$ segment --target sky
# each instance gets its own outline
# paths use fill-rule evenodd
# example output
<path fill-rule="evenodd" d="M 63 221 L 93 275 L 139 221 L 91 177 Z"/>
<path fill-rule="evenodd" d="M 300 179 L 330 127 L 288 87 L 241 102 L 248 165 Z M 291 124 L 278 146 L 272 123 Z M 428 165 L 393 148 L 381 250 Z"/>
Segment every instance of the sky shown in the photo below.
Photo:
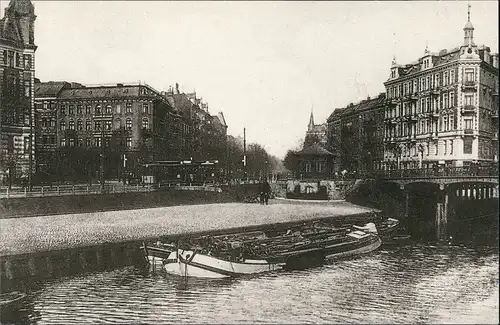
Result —
<path fill-rule="evenodd" d="M 358 2 L 326 1 L 233 2 L 101 1 L 57 1 L 35 0 L 35 42 L 38 46 L 36 54 L 36 76 L 43 81 L 73 81 L 85 84 L 94 84 L 143 81 L 161 92 L 178 83 L 182 92 L 194 92 L 208 104 L 211 115 L 223 111 L 228 127 L 228 134 L 241 137 L 246 127 L 247 143 L 255 142 L 263 145 L 269 153 L 282 158 L 289 149 L 296 149 L 305 136 L 311 110 L 316 124 L 324 123 L 333 110 L 384 92 L 393 56 L 401 64 L 409 63 L 423 56 L 426 45 L 432 53 L 458 46 L 463 43 L 463 28 L 467 20 L 467 1 L 362 1 Z M 494 53 L 498 52 L 498 1 L 470 1 L 475 43 L 488 45 Z M 0 0 L 1 15 L 9 2 Z"/>

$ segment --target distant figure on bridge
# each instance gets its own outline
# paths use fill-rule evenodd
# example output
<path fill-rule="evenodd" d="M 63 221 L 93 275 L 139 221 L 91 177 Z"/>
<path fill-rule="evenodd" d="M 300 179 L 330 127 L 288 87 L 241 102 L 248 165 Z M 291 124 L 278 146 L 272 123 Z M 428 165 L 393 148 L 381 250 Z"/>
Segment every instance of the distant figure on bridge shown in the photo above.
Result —
<path fill-rule="evenodd" d="M 267 179 L 265 179 L 262 184 L 261 186 L 260 199 L 260 204 L 264 204 L 268 205 L 268 201 L 271 190 L 269 183 L 268 184 Z"/>

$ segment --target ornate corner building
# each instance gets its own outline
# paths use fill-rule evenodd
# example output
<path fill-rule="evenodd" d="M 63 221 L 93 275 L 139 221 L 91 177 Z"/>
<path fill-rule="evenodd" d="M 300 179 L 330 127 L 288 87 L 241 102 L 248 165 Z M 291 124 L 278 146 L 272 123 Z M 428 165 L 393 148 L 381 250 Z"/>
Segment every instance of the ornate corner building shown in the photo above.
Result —
<path fill-rule="evenodd" d="M 431 53 L 426 48 L 424 56 L 412 63 L 403 65 L 398 64 L 393 59 L 389 81 L 385 82 L 387 98 L 384 114 L 385 133 L 384 138 L 384 169 L 432 168 L 441 165 L 455 167 L 467 166 L 473 163 L 488 164 L 498 163 L 498 54 L 492 54 L 489 47 L 475 45 L 473 37 L 474 28 L 470 20 L 470 10 L 467 22 L 464 28 L 464 41 L 462 45 L 451 50 L 444 49 L 437 53 Z"/>
<path fill-rule="evenodd" d="M 34 7 L 30 0 L 11 0 L 5 11 L 5 15 L 0 21 L 0 183 L 8 179 L 27 179 L 31 176 L 30 168 L 33 172 L 34 160 L 34 134 L 33 130 L 34 110 L 34 87 L 35 65 L 35 52 L 37 48 L 34 42 L 34 24 L 36 17 L 34 13 Z"/>

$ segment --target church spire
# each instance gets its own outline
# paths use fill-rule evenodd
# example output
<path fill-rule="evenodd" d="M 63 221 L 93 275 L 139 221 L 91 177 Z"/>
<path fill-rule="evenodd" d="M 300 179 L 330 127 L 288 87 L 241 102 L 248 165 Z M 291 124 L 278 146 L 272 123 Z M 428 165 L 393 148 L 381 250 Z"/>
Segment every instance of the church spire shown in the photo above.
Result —
<path fill-rule="evenodd" d="M 473 34 L 474 28 L 470 20 L 470 12 L 471 6 L 472 5 L 468 4 L 468 19 L 464 28 L 464 45 L 469 46 L 474 45 L 473 38 Z"/>
<path fill-rule="evenodd" d="M 308 129 L 311 130 L 314 128 L 314 122 L 313 113 L 313 109 L 311 109 L 310 119 L 309 120 Z"/>

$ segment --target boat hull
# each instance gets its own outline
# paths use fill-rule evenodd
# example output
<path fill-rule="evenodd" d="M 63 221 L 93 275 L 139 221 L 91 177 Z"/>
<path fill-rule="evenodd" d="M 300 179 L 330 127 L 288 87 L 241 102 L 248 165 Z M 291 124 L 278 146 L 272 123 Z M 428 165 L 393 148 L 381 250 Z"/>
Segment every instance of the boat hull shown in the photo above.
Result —
<path fill-rule="evenodd" d="M 218 278 L 235 277 L 245 275 L 276 271 L 282 269 L 284 265 L 283 263 L 270 263 L 265 260 L 247 260 L 243 263 L 230 261 L 225 260 L 202 254 L 198 254 L 194 251 L 184 250 L 179 249 L 178 252 L 173 252 L 164 266 L 166 273 L 186 277 Z"/>
<path fill-rule="evenodd" d="M 357 242 L 348 243 L 341 245 L 326 246 L 324 249 L 325 255 L 325 260 L 329 260 L 352 256 L 369 253 L 377 249 L 381 246 L 382 242 L 381 238 L 375 235 L 371 235 L 365 240 Z"/>

